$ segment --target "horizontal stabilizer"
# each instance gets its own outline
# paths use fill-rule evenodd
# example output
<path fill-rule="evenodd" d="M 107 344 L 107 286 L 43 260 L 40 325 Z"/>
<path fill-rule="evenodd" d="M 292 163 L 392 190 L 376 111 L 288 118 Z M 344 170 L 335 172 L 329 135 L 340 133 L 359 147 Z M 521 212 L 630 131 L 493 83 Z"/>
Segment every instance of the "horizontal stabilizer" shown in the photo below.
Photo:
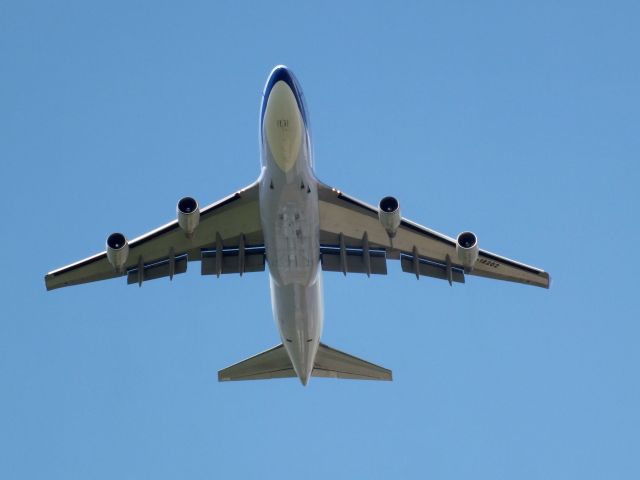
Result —
<path fill-rule="evenodd" d="M 312 376 L 333 378 L 371 380 L 392 380 L 392 371 L 332 348 L 324 344 L 320 343 L 312 373 Z"/>
<path fill-rule="evenodd" d="M 315 377 L 370 380 L 392 380 L 392 371 L 327 346 L 321 343 L 318 349 L 313 370 L 311 375 Z M 251 380 L 296 377 L 292 364 L 284 345 L 282 344 L 237 363 L 218 372 L 218 381 Z"/>
<path fill-rule="evenodd" d="M 243 380 L 251 380 L 292 377 L 297 377 L 293 368 L 287 352 L 283 344 L 277 346 L 237 363 L 218 372 L 218 381 Z"/>

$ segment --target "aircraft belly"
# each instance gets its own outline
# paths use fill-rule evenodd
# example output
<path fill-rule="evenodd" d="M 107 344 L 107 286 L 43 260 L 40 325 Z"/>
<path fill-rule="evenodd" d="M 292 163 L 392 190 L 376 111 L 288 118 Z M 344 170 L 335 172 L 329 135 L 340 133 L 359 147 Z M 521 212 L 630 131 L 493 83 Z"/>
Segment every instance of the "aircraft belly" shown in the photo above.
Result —
<path fill-rule="evenodd" d="M 269 182 L 283 183 L 279 188 L 270 189 L 264 182 L 261 191 L 261 217 L 269 270 L 278 283 L 282 285 L 296 284 L 309 285 L 315 281 L 320 259 L 319 236 L 319 207 L 315 182 L 305 181 L 304 176 L 287 183 L 285 175 L 269 178 Z M 301 183 L 305 188 L 300 188 Z"/>
<path fill-rule="evenodd" d="M 322 331 L 323 319 L 323 302 L 319 239 L 319 207 L 315 180 L 304 171 L 283 172 L 267 168 L 261 186 L 261 216 L 267 259 L 270 275 L 273 315 L 283 342 L 298 376 L 305 384 L 312 371 Z"/>
<path fill-rule="evenodd" d="M 277 320 L 283 320 L 287 317 L 301 323 L 307 314 L 310 323 L 314 322 L 313 316 L 318 317 L 318 305 L 322 305 L 320 275 L 319 222 L 317 194 L 313 195 L 298 188 L 296 184 L 284 186 L 278 191 L 272 191 L 263 197 L 262 218 L 266 252 L 272 285 L 273 296 L 274 314 Z"/>
<path fill-rule="evenodd" d="M 322 282 L 321 271 L 318 270 L 315 281 L 309 285 L 294 283 L 286 285 L 279 285 L 271 275 L 271 287 L 273 314 L 285 347 L 291 359 L 295 370 L 299 377 L 306 378 L 311 374 L 322 331 L 323 321 Z"/>

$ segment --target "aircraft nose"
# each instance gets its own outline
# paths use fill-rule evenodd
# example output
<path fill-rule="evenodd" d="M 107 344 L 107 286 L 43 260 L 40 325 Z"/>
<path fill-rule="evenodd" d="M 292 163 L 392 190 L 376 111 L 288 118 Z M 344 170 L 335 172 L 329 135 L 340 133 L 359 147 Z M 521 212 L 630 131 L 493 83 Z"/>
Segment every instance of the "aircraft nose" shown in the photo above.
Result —
<path fill-rule="evenodd" d="M 295 92 L 295 83 L 292 72 L 289 68 L 284 65 L 279 65 L 273 68 L 268 81 L 268 85 L 274 86 L 278 81 L 284 81 Z"/>
<path fill-rule="evenodd" d="M 299 153 L 303 144 L 305 131 L 304 122 L 295 90 L 286 83 L 287 77 L 287 69 L 278 69 L 271 78 L 279 80 L 269 88 L 261 126 L 265 142 L 277 167 L 286 173 L 294 167 L 299 158 Z"/>
<path fill-rule="evenodd" d="M 283 65 L 278 65 L 271 71 L 264 88 L 261 109 L 261 131 L 264 126 L 264 119 L 271 95 L 281 93 L 284 89 L 291 92 L 300 115 L 305 126 L 307 125 L 307 117 L 302 92 L 297 80 L 291 69 Z"/>
<path fill-rule="evenodd" d="M 263 112 L 274 87 L 278 82 L 282 82 L 290 88 L 297 102 L 300 100 L 301 92 L 296 79 L 292 71 L 287 67 L 283 65 L 277 65 L 271 72 L 264 87 L 263 98 Z"/>

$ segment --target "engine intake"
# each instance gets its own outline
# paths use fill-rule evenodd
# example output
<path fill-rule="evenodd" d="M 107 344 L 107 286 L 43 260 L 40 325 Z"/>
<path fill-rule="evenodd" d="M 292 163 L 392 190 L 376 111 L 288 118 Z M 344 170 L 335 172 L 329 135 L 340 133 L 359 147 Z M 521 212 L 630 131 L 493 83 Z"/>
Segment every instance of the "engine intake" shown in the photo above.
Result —
<path fill-rule="evenodd" d="M 458 258 L 465 268 L 469 270 L 473 268 L 477 259 L 479 254 L 479 250 L 477 238 L 475 234 L 467 231 L 468 232 L 463 232 L 458 235 L 456 243 L 456 251 Z"/>
<path fill-rule="evenodd" d="M 177 203 L 177 213 L 179 226 L 182 228 L 188 237 L 192 236 L 199 223 L 200 215 L 200 211 L 198 203 L 193 197 L 184 197 Z"/>
<path fill-rule="evenodd" d="M 400 206 L 398 200 L 394 197 L 390 196 L 386 196 L 379 202 L 378 214 L 379 220 L 391 238 L 394 237 L 401 222 Z"/>
<path fill-rule="evenodd" d="M 126 263 L 129 252 L 129 247 L 127 239 L 122 233 L 116 232 L 109 235 L 106 241 L 107 255 L 107 259 L 116 271 L 121 271 Z"/>

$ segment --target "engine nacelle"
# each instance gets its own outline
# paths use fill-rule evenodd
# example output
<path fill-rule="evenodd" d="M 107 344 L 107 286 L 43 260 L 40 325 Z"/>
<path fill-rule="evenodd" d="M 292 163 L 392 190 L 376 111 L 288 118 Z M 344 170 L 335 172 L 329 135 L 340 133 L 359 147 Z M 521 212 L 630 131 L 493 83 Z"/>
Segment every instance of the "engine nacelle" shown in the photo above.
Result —
<path fill-rule="evenodd" d="M 184 197 L 177 203 L 177 214 L 179 226 L 181 227 L 188 237 L 192 236 L 199 223 L 200 217 L 200 212 L 198 203 L 193 197 Z"/>
<path fill-rule="evenodd" d="M 475 263 L 478 258 L 479 250 L 477 238 L 475 234 L 467 231 L 468 232 L 463 232 L 458 235 L 456 243 L 456 251 L 458 258 L 466 269 L 471 269 L 474 267 Z"/>
<path fill-rule="evenodd" d="M 391 196 L 386 196 L 379 202 L 378 214 L 379 220 L 391 238 L 394 237 L 401 222 L 401 216 L 399 203 L 397 199 Z"/>
<path fill-rule="evenodd" d="M 106 239 L 107 259 L 116 271 L 120 272 L 126 263 L 129 252 L 129 247 L 127 239 L 122 233 L 113 233 Z"/>

